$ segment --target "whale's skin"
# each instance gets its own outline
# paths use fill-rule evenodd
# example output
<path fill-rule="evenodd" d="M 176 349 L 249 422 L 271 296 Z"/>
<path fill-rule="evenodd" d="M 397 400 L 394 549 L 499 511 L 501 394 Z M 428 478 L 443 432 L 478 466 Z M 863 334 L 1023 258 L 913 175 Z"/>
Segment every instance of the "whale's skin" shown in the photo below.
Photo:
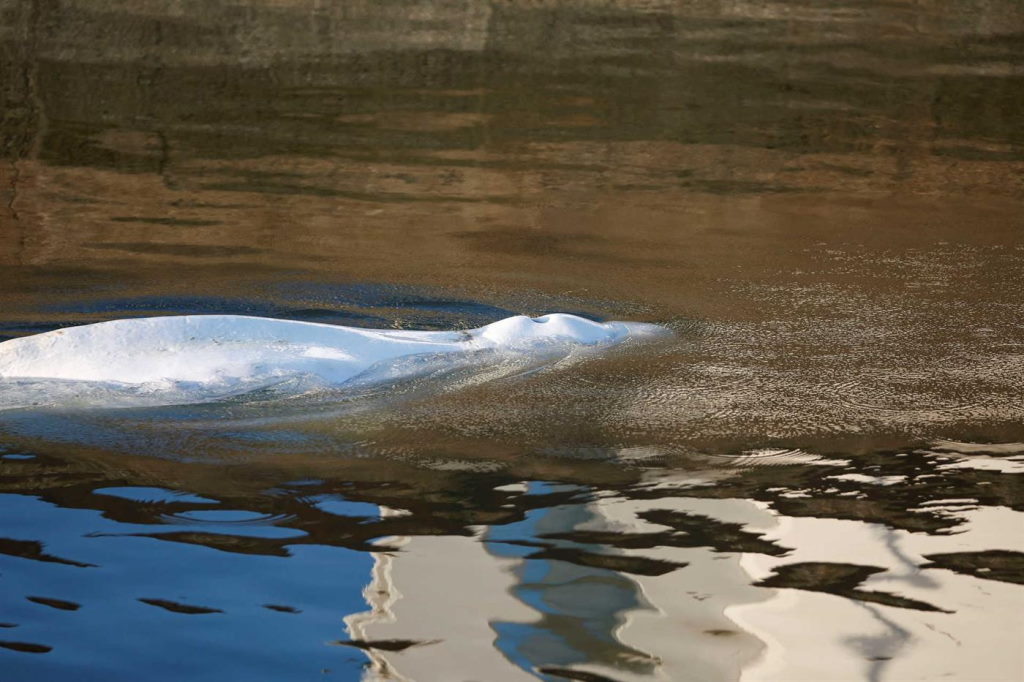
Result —
<path fill-rule="evenodd" d="M 443 357 L 483 350 L 527 355 L 548 349 L 612 345 L 631 337 L 655 334 L 662 328 L 642 323 L 614 322 L 599 323 L 569 314 L 552 314 L 534 318 L 518 315 L 475 329 L 463 331 L 415 331 L 368 329 L 238 315 L 196 315 L 122 319 L 62 329 L 0 342 L 0 383 L 18 380 L 103 383 L 160 390 L 176 386 L 227 387 L 291 376 L 313 377 L 323 386 L 340 387 L 374 367 L 412 357 Z"/>

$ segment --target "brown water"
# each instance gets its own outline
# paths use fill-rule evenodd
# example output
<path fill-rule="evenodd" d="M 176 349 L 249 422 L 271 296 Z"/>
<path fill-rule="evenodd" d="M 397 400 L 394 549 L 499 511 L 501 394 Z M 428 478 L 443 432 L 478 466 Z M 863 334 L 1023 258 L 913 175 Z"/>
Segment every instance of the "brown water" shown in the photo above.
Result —
<path fill-rule="evenodd" d="M 518 313 L 564 312 L 669 325 L 675 339 L 529 375 L 456 389 L 386 396 L 338 411 L 268 413 L 258 404 L 151 410 L 19 411 L 0 416 L 0 448 L 32 459 L 0 459 L 0 638 L 3 679 L 634 680 L 1017 680 L 1021 675 L 1024 463 L 1024 8 L 1016 0 L 815 2 L 636 1 L 156 2 L 0 0 L 0 339 L 120 317 L 191 313 L 238 313 L 373 327 L 468 328 Z"/>

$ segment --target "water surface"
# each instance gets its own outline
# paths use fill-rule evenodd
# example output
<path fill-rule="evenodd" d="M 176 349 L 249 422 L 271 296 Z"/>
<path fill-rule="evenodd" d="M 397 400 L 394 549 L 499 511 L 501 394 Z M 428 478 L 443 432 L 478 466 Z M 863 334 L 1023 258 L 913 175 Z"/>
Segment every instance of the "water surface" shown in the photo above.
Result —
<path fill-rule="evenodd" d="M 392 329 L 469 329 L 516 314 L 564 313 L 665 324 L 676 332 L 672 341 L 550 364 L 530 373 L 404 384 L 327 405 L 300 401 L 282 406 L 257 395 L 217 405 L 118 410 L 16 410 L 0 414 L 0 661 L 5 679 L 728 680 L 1017 680 L 1021 669 L 1024 415 L 1024 63 L 1024 10 L 1013 0 L 946 2 L 523 2 L 172 2 L 0 1 L 0 339 L 129 316 L 226 313 Z"/>

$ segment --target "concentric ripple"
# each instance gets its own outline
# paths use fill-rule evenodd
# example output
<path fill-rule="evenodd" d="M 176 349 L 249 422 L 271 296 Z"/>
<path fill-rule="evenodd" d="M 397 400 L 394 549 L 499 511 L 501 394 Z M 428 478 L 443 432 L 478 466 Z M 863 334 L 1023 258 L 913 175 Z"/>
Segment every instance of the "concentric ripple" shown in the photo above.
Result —
<path fill-rule="evenodd" d="M 858 376 L 835 385 L 834 394 L 839 402 L 849 407 L 870 412 L 914 416 L 926 416 L 930 414 L 965 413 L 983 407 L 991 398 L 974 392 L 965 393 L 963 384 L 954 377 L 941 374 L 921 372 L 896 372 L 879 370 L 862 372 Z"/>

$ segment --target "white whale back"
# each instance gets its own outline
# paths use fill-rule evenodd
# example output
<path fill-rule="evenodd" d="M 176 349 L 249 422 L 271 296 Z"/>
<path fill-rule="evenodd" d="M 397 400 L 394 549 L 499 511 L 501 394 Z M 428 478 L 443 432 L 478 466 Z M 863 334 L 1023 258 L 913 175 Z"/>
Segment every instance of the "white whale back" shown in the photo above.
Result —
<path fill-rule="evenodd" d="M 485 351 L 526 356 L 556 349 L 616 344 L 632 336 L 647 336 L 662 328 L 644 324 L 616 322 L 600 323 L 564 313 L 534 318 L 515 316 L 469 331 L 418 331 L 361 329 L 324 324 L 231 315 L 172 316 L 118 320 L 63 329 L 0 343 L 0 382 L 19 380 L 106 383 L 168 391 L 187 384 L 193 397 L 197 388 L 204 388 L 208 400 L 244 387 L 248 389 L 299 376 L 326 387 L 339 387 L 375 368 L 407 358 L 448 358 L 472 355 Z"/>

